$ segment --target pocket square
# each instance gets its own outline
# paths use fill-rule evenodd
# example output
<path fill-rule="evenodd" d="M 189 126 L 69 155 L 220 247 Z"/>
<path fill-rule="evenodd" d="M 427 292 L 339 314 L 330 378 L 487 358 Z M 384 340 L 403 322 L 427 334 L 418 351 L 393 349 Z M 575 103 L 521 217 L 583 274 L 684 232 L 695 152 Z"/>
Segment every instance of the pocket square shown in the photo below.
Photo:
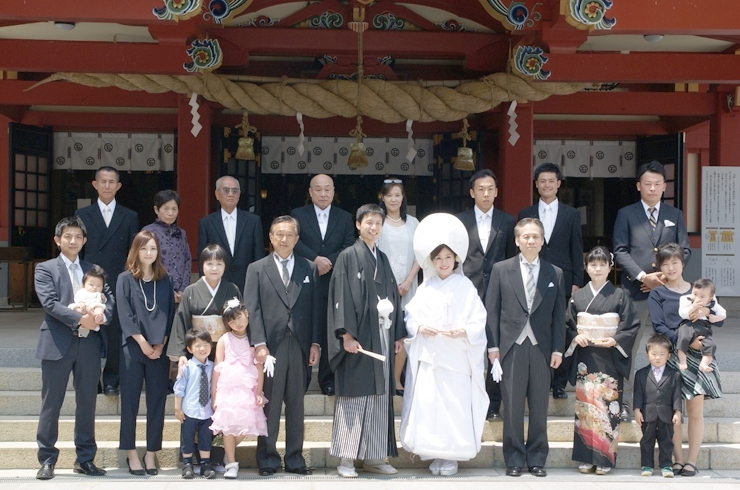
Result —
<path fill-rule="evenodd" d="M 548 286 L 548 288 L 554 287 L 554 283 L 550 282 Z"/>
<path fill-rule="evenodd" d="M 667 227 L 675 226 L 675 223 L 667 219 L 664 220 L 664 225 Z"/>
<path fill-rule="evenodd" d="M 307 275 L 304 279 L 303 283 L 305 284 L 306 283 L 310 283 L 309 277 Z"/>

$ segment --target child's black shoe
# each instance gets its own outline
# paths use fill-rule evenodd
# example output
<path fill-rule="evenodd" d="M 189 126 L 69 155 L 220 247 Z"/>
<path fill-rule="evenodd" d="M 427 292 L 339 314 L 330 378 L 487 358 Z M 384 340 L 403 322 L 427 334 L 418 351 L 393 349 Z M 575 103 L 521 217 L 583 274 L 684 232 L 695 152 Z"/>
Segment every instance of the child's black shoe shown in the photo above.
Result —
<path fill-rule="evenodd" d="M 200 472 L 203 477 L 208 479 L 212 479 L 216 477 L 216 472 L 209 463 L 203 463 L 201 466 Z"/>
<path fill-rule="evenodd" d="M 194 478 L 194 474 L 193 465 L 190 463 L 186 463 L 183 468 L 182 473 L 182 477 L 185 479 L 192 479 Z"/>

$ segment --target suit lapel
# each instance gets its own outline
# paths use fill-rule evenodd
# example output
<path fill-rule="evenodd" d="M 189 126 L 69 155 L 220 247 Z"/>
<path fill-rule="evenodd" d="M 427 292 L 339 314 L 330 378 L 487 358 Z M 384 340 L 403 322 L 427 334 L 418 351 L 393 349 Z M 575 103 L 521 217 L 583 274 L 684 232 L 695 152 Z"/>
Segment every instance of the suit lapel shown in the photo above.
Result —
<path fill-rule="evenodd" d="M 115 210 L 112 215 L 110 223 L 106 230 L 105 241 L 112 237 L 121 225 L 123 221 L 123 213 L 117 204 Z"/>
<path fill-rule="evenodd" d="M 557 235 L 558 231 L 563 225 L 564 219 L 564 215 L 562 207 L 562 203 L 558 203 L 558 209 L 555 222 L 553 228 L 550 238 L 551 239 Z M 549 241 L 546 241 L 549 245 Z"/>
<path fill-rule="evenodd" d="M 245 229 L 246 225 L 246 215 L 241 210 L 237 210 L 236 215 L 237 215 L 236 224 L 235 238 L 234 243 L 234 249 L 236 252 L 239 248 L 241 237 Z"/>
<path fill-rule="evenodd" d="M 97 201 L 89 207 L 89 212 L 88 214 L 90 223 L 97 231 L 96 235 L 103 237 L 100 244 L 101 247 L 107 240 L 107 236 L 108 229 L 105 224 L 104 220 Z M 89 230 L 87 234 L 92 234 L 91 231 L 93 230 Z M 89 224 L 85 222 L 86 226 Z"/>
<path fill-rule="evenodd" d="M 228 246 L 228 240 L 225 231 L 221 208 L 220 210 L 212 215 L 213 219 L 213 226 L 221 242 L 226 245 L 225 250 L 229 257 L 232 258 L 231 250 Z M 239 221 L 237 218 L 237 229 L 236 236 L 238 236 L 238 227 Z M 236 251 L 236 249 L 236 238 L 234 247 Z"/>
<path fill-rule="evenodd" d="M 326 232 L 324 236 L 330 236 L 337 223 L 337 214 L 334 210 L 334 206 L 333 205 L 329 213 Z M 319 238 L 321 235 L 319 229 Z M 314 219 L 316 216 L 314 212 Z M 317 222 L 317 229 L 318 227 L 318 220 Z"/>
<path fill-rule="evenodd" d="M 307 216 L 307 220 L 309 227 L 316 236 L 319 242 L 323 242 L 317 216 L 313 204 L 309 205 L 305 206 Z M 336 221 L 336 213 L 330 213 L 329 221 L 327 227 L 327 236 L 329 231 L 329 227 L 332 226 L 332 214 L 334 217 L 334 221 Z"/>
<path fill-rule="evenodd" d="M 646 234 L 651 243 L 654 245 L 657 244 L 653 237 L 653 231 L 647 216 L 644 209 L 641 200 L 635 206 L 634 210 L 639 223 L 642 228 Z"/>
<path fill-rule="evenodd" d="M 532 306 L 532 312 L 536 311 L 548 289 L 550 283 L 555 283 L 552 280 L 552 269 L 544 264 L 542 260 L 540 260 L 540 267 L 535 294 Z"/>
<path fill-rule="evenodd" d="M 509 275 L 510 283 L 513 287 L 514 292 L 522 307 L 526 311 L 528 310 L 525 290 L 521 272 L 521 268 L 519 255 L 516 255 L 513 266 L 509 271 Z"/>
<path fill-rule="evenodd" d="M 667 214 L 665 208 L 665 204 L 661 203 L 660 209 L 657 218 L 655 233 L 656 239 L 655 244 L 660 243 L 661 234 L 664 229 L 665 214 Z"/>
<path fill-rule="evenodd" d="M 58 291 L 60 302 L 64 304 L 69 304 L 73 302 L 74 296 L 74 288 L 66 265 L 60 254 L 57 259 L 58 267 L 61 280 L 61 285 L 64 286 L 59 293 Z"/>
<path fill-rule="evenodd" d="M 496 212 L 495 207 L 492 212 L 491 221 L 491 227 L 490 231 L 487 245 L 485 253 L 489 253 L 492 249 L 492 245 L 495 239 L 500 227 L 501 218 L 500 213 Z"/>
<path fill-rule="evenodd" d="M 290 306 L 286 292 L 286 288 L 282 280 L 281 273 L 278 269 L 278 267 L 274 259 L 274 255 L 270 255 L 270 260 L 267 260 L 265 270 L 269 279 L 281 300 L 286 306 L 290 307 Z M 295 273 L 295 266 L 294 268 L 294 275 Z"/>
<path fill-rule="evenodd" d="M 305 266 L 305 262 L 294 255 L 294 267 L 292 276 L 290 280 L 291 284 L 288 304 L 289 308 L 294 306 L 300 294 L 303 284 L 304 279 L 307 277 L 307 272 Z"/>

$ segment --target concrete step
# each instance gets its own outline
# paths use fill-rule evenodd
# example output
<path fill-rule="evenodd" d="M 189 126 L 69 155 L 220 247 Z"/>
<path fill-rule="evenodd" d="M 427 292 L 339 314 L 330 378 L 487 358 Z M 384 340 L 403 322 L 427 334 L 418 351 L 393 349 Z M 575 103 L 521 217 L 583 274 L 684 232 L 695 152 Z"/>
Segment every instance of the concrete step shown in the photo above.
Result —
<path fill-rule="evenodd" d="M 696 466 L 701 470 L 712 469 L 740 469 L 740 444 L 725 444 L 710 443 L 702 445 Z M 26 442 L 22 443 L 0 443 L 0 469 L 34 469 L 38 467 L 37 458 L 37 447 L 35 443 Z M 505 468 L 501 442 L 484 442 L 478 455 L 470 461 L 460 462 L 460 468 Z M 306 442 L 304 446 L 303 454 L 308 466 L 315 468 L 334 468 L 340 463 L 339 459 L 330 455 L 330 442 Z M 96 465 L 106 468 L 125 468 L 125 452 L 118 450 L 118 442 L 103 442 L 98 443 Z M 576 468 L 579 463 L 572 460 L 572 444 L 563 442 L 552 442 L 550 446 L 547 468 Z M 616 467 L 621 468 L 634 468 L 637 473 L 640 466 L 640 453 L 639 444 L 631 443 L 620 443 Z M 163 449 L 157 453 L 158 465 L 165 468 L 178 467 L 179 446 L 177 442 L 170 441 L 163 443 Z M 245 441 L 237 447 L 236 456 L 241 468 L 256 468 L 255 456 L 256 448 L 256 441 Z M 429 461 L 422 461 L 399 447 L 399 457 L 390 459 L 390 463 L 397 468 L 424 468 L 429 466 Z M 61 469 L 73 467 L 75 457 L 75 451 L 72 442 L 60 442 L 57 447 L 61 450 L 56 467 Z M 142 456 L 146 444 L 142 441 L 138 441 L 137 446 Z M 278 443 L 278 448 L 282 455 L 284 449 L 284 443 Z M 356 462 L 358 469 L 362 467 L 362 462 Z M 656 448 L 655 455 L 656 463 L 658 456 Z M 684 443 L 684 452 L 688 447 Z"/>
<path fill-rule="evenodd" d="M 38 423 L 37 417 L 0 417 L 0 442 L 35 442 Z M 740 444 L 740 418 L 706 418 L 703 443 L 713 443 Z M 310 416 L 305 418 L 304 437 L 306 441 L 317 442 L 331 442 L 333 419 L 327 416 Z M 548 420 L 548 441 L 572 443 L 574 434 L 574 417 L 563 418 L 553 417 Z M 96 418 L 96 441 L 119 441 L 120 417 L 115 416 L 100 416 Z M 635 422 L 619 424 L 619 443 L 639 443 L 641 436 L 641 429 Z M 502 442 L 503 425 L 501 421 L 485 422 L 482 440 L 486 442 Z M 180 441 L 180 422 L 169 415 L 165 420 L 163 435 L 163 441 Z M 64 416 L 59 421 L 59 441 L 73 441 L 74 417 Z M 137 419 L 136 439 L 145 439 L 145 418 L 141 417 Z M 285 435 L 284 419 L 281 419 L 278 441 L 284 441 Z M 685 423 L 682 427 L 684 443 L 687 439 L 687 427 Z M 396 417 L 396 434 L 400 434 L 400 419 Z M 529 423 L 525 420 L 525 432 Z"/>
<path fill-rule="evenodd" d="M 41 395 L 39 391 L 0 391 L 0 416 L 15 416 L 38 415 L 41 403 Z M 740 418 L 740 394 L 730 393 L 719 399 L 705 401 L 704 416 L 711 418 Z M 333 416 L 335 398 L 318 394 L 306 394 L 304 401 L 304 412 L 306 416 Z M 575 412 L 575 397 L 571 396 L 565 400 L 560 400 L 549 399 L 548 416 L 553 417 L 572 417 Z M 107 397 L 99 394 L 97 401 L 96 415 L 101 416 L 120 414 L 120 408 L 119 397 Z M 75 410 L 74 391 L 68 391 L 60 415 L 74 415 Z M 394 412 L 396 416 L 400 416 L 403 401 L 402 397 L 395 396 L 394 401 Z M 174 395 L 169 395 L 167 399 L 166 414 L 174 415 Z M 144 395 L 141 395 L 139 415 L 146 414 Z"/>

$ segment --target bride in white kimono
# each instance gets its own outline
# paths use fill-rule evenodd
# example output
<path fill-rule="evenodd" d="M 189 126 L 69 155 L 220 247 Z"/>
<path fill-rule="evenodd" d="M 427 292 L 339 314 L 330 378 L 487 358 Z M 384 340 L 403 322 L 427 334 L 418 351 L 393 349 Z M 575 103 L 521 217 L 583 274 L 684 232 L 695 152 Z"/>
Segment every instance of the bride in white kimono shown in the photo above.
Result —
<path fill-rule="evenodd" d="M 415 256 L 424 269 L 424 282 L 406 308 L 406 326 L 409 336 L 405 341 L 408 359 L 400 435 L 403 448 L 425 460 L 434 459 L 429 468 L 433 475 L 455 475 L 458 469 L 458 462 L 474 458 L 480 450 L 483 427 L 489 401 L 484 387 L 484 361 L 486 350 L 486 311 L 472 282 L 462 274 L 461 263 L 467 255 L 468 237 L 463 224 L 454 216 L 440 213 L 429 216 L 421 222 L 414 237 Z"/>

